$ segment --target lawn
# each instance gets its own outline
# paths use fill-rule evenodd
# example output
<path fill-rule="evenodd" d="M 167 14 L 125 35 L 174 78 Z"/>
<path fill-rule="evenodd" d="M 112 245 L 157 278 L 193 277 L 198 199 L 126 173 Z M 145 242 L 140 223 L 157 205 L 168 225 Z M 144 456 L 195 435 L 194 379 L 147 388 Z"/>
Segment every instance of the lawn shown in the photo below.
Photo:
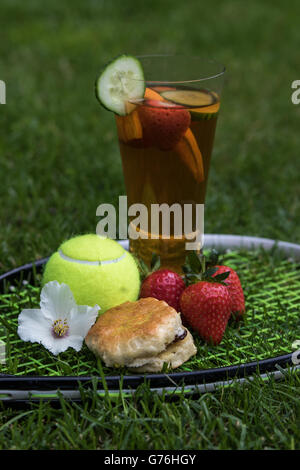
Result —
<path fill-rule="evenodd" d="M 279 0 L 254 0 L 250 3 L 237 0 L 188 1 L 168 0 L 161 1 L 55 0 L 44 2 L 36 0 L 0 0 L 0 79 L 6 82 L 6 105 L 0 105 L 0 273 L 52 253 L 63 240 L 75 234 L 95 231 L 97 223 L 96 209 L 103 201 L 117 204 L 118 196 L 125 193 L 121 165 L 112 115 L 100 108 L 94 96 L 94 80 L 101 66 L 110 58 L 123 52 L 135 54 L 160 53 L 180 53 L 213 57 L 226 65 L 227 71 L 221 110 L 216 137 L 206 203 L 205 231 L 209 233 L 238 234 L 266 237 L 300 243 L 299 136 L 300 105 L 291 104 L 292 82 L 300 77 L 299 54 L 300 45 L 299 24 L 300 5 L 296 0 L 283 3 Z M 288 373 L 282 382 L 263 382 L 257 377 L 254 381 L 193 399 L 182 396 L 173 402 L 150 392 L 145 385 L 134 396 L 114 402 L 86 393 L 81 404 L 61 402 L 61 407 L 54 409 L 48 404 L 35 405 L 23 411 L 0 407 L 0 449 L 258 449 L 300 449 L 300 425 L 299 377 Z"/>

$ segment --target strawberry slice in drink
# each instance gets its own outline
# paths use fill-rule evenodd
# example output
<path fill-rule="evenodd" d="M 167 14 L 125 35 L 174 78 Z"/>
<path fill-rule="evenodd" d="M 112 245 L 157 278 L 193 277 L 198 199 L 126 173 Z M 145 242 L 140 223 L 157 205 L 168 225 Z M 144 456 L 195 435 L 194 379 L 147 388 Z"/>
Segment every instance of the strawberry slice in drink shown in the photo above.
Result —
<path fill-rule="evenodd" d="M 191 122 L 190 113 L 181 106 L 176 105 L 159 100 L 147 99 L 145 104 L 139 107 L 139 114 L 143 130 L 143 138 L 146 144 L 147 145 L 157 147 L 161 150 L 172 150 L 175 146 L 178 143 L 189 127 Z"/>
<path fill-rule="evenodd" d="M 165 151 L 172 150 L 176 152 L 187 167 L 189 168 L 197 182 L 204 182 L 204 171 L 202 155 L 196 140 L 190 128 L 191 119 L 189 111 L 180 105 L 166 102 L 158 93 L 153 90 L 146 88 L 145 98 L 147 98 L 145 104 L 139 107 L 138 111 L 143 131 L 143 141 L 146 146 L 153 146 Z"/>

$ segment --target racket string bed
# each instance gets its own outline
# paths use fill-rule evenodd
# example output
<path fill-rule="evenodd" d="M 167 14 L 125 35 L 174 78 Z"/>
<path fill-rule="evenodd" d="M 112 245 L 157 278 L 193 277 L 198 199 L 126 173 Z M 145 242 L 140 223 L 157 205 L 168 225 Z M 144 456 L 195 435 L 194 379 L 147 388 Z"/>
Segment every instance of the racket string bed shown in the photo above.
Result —
<path fill-rule="evenodd" d="M 223 264 L 231 266 L 238 271 L 245 294 L 247 313 L 245 319 L 238 322 L 231 321 L 221 344 L 216 347 L 212 347 L 204 343 L 194 332 L 193 334 L 199 353 L 176 371 L 191 371 L 224 367 L 256 361 L 291 353 L 293 342 L 300 338 L 299 306 L 300 302 L 300 265 L 291 260 L 279 258 L 272 253 L 230 251 L 223 256 Z M 22 342 L 17 334 L 18 316 L 23 308 L 38 308 L 40 291 L 38 274 L 36 279 L 24 280 L 16 285 L 7 285 L 4 293 L 0 295 L 0 340 L 5 343 L 6 357 L 0 364 L 0 373 L 21 376 L 35 375 L 60 376 L 84 376 L 99 375 L 99 363 L 85 345 L 79 353 L 70 349 L 56 357 L 51 354 L 40 345 Z M 107 375 L 114 375 L 116 371 L 103 366 L 103 372 Z M 126 369 L 117 371 L 126 373 Z"/>

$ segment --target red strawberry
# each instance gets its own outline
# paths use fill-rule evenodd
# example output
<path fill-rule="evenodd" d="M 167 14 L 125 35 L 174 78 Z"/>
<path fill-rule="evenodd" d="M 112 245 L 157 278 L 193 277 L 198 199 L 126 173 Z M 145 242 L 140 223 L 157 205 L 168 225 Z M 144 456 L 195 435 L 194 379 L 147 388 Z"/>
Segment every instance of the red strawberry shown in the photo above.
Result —
<path fill-rule="evenodd" d="M 153 297 L 159 300 L 163 300 L 166 302 L 177 311 L 179 311 L 179 300 L 180 296 L 185 288 L 184 282 L 179 274 L 170 270 L 166 269 L 160 269 L 153 272 L 146 277 L 142 284 L 141 288 L 140 297 L 144 298 L 147 297 Z"/>
<path fill-rule="evenodd" d="M 206 341 L 216 345 L 220 343 L 223 337 L 231 312 L 231 300 L 226 286 L 216 282 L 201 281 L 187 287 L 182 294 L 180 300 L 181 314 L 188 324 Z"/>
<path fill-rule="evenodd" d="M 146 105 L 140 106 L 138 110 L 143 129 L 143 139 L 146 145 L 158 147 L 162 150 L 170 150 L 175 147 L 190 126 L 191 119 L 190 114 L 188 111 L 179 105 L 175 105 L 156 100 L 147 100 Z"/>
<path fill-rule="evenodd" d="M 217 271 L 213 275 L 213 277 L 219 274 L 221 274 L 229 271 L 230 273 L 224 282 L 226 283 L 228 291 L 230 295 L 231 301 L 231 311 L 234 317 L 241 317 L 245 312 L 245 302 L 244 295 L 240 280 L 236 272 L 232 268 L 223 265 L 221 266 L 216 265 Z"/>

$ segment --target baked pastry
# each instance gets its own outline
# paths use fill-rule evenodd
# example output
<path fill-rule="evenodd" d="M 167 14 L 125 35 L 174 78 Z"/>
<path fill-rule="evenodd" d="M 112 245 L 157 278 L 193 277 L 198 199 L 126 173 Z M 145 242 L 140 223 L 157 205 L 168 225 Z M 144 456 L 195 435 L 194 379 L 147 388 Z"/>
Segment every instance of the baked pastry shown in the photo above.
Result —
<path fill-rule="evenodd" d="M 85 341 L 88 347 L 95 355 L 100 357 L 107 366 L 128 366 L 132 371 L 141 372 L 157 372 L 161 370 L 165 362 L 172 368 L 177 368 L 197 352 L 191 335 L 187 329 L 182 326 L 180 314 L 165 302 L 149 297 L 133 302 L 126 302 L 110 309 L 103 313 L 87 334 Z"/>

